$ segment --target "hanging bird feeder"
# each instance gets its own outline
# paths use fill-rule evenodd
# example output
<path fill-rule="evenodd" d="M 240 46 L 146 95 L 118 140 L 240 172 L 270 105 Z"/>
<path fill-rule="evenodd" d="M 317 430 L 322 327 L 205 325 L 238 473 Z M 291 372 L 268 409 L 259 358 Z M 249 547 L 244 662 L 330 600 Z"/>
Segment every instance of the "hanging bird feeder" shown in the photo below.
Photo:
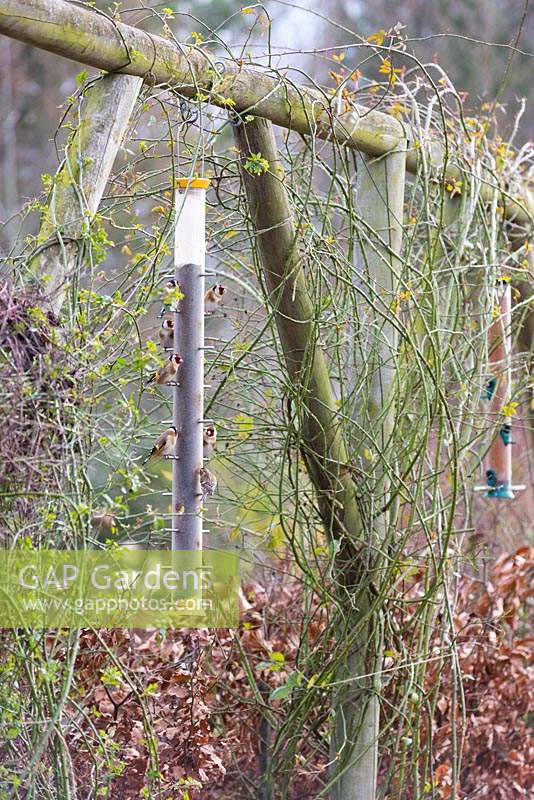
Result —
<path fill-rule="evenodd" d="M 512 376 L 511 365 L 512 345 L 511 322 L 511 286 L 509 281 L 501 279 L 497 283 L 497 290 L 499 297 L 499 313 L 489 330 L 489 362 L 491 373 L 484 390 L 483 398 L 490 403 L 489 408 L 492 418 L 500 420 L 499 433 L 494 439 L 488 451 L 485 462 L 486 485 L 475 487 L 475 491 L 483 491 L 486 498 L 503 499 L 515 499 L 515 492 L 526 488 L 522 485 L 513 486 L 512 475 L 512 416 L 505 411 L 509 405 L 512 392 Z"/>
<path fill-rule="evenodd" d="M 205 266 L 205 214 L 206 192 L 210 180 L 202 178 L 179 179 L 176 194 L 176 211 L 174 280 L 183 296 L 174 309 L 174 351 L 184 358 L 180 376 L 173 389 L 173 423 L 179 432 L 172 467 L 172 550 L 201 550 L 203 532 L 201 471 L 203 467 L 204 388 L 204 322 Z"/>

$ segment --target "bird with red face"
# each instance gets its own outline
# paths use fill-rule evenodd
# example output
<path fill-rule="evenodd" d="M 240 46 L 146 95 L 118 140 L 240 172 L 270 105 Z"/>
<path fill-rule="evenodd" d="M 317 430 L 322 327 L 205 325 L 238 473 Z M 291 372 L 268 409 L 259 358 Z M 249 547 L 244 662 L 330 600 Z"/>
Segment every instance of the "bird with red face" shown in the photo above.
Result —
<path fill-rule="evenodd" d="M 177 437 L 177 430 L 175 426 L 171 426 L 161 434 L 157 439 L 149 454 L 142 463 L 143 465 L 153 458 L 163 457 L 173 455 Z"/>
<path fill-rule="evenodd" d="M 174 322 L 170 319 L 165 319 L 162 324 L 159 331 L 159 337 L 161 344 L 164 348 L 168 348 L 173 346 L 174 330 Z"/>
<path fill-rule="evenodd" d="M 179 367 L 183 363 L 183 359 L 177 354 L 173 354 L 162 368 L 153 374 L 147 382 L 147 386 L 153 383 L 160 385 L 164 385 L 174 380 Z"/>
<path fill-rule="evenodd" d="M 216 448 L 217 434 L 215 426 L 211 425 L 206 427 L 203 434 L 203 458 L 206 459 L 212 458 L 211 457 Z"/>
<path fill-rule="evenodd" d="M 206 315 L 207 314 L 213 314 L 216 309 L 219 305 L 223 297 L 226 292 L 226 288 L 222 285 L 213 285 L 205 294 L 204 301 Z"/>

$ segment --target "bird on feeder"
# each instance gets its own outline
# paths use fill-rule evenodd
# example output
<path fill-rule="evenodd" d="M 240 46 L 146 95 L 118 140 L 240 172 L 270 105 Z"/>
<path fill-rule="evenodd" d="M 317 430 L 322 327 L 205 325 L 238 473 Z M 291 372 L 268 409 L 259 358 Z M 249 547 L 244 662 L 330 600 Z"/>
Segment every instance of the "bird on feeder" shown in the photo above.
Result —
<path fill-rule="evenodd" d="M 491 401 L 495 392 L 497 384 L 497 377 L 491 377 L 487 382 L 485 388 L 484 397 L 487 401 Z"/>
<path fill-rule="evenodd" d="M 225 287 L 221 285 L 213 285 L 205 294 L 204 299 L 205 313 L 212 314 L 218 306 L 222 299 L 226 291 Z"/>
<path fill-rule="evenodd" d="M 162 299 L 163 307 L 161 315 L 167 310 L 176 311 L 178 307 L 179 302 L 184 296 L 180 288 L 179 282 L 174 279 L 170 279 L 165 285 L 162 291 Z"/>
<path fill-rule="evenodd" d="M 203 459 L 209 459 L 212 455 L 216 448 L 217 434 L 215 426 L 211 425 L 206 427 L 203 434 Z"/>
<path fill-rule="evenodd" d="M 496 472 L 492 469 L 486 469 L 486 476 L 487 486 L 493 489 L 498 487 L 498 481 Z"/>
<path fill-rule="evenodd" d="M 174 454 L 174 450 L 177 437 L 177 430 L 175 426 L 171 426 L 161 434 L 157 439 L 149 454 L 142 463 L 143 465 L 153 458 L 169 456 Z"/>
<path fill-rule="evenodd" d="M 511 440 L 511 431 L 512 429 L 510 423 L 504 423 L 501 427 L 499 433 L 502 440 L 505 446 L 507 446 L 516 443 Z"/>
<path fill-rule="evenodd" d="M 163 385 L 168 383 L 174 379 L 179 367 L 183 363 L 183 359 L 177 354 L 173 354 L 162 368 L 153 374 L 147 382 L 147 386 L 154 382 L 159 385 Z"/>
<path fill-rule="evenodd" d="M 200 478 L 201 493 L 202 497 L 202 502 L 204 502 L 207 497 L 215 495 L 217 487 L 217 478 L 213 472 L 206 468 L 202 467 L 199 474 Z"/>
<path fill-rule="evenodd" d="M 165 319 L 162 324 L 159 331 L 159 337 L 161 344 L 164 348 L 173 347 L 174 327 L 174 322 L 170 319 Z"/>

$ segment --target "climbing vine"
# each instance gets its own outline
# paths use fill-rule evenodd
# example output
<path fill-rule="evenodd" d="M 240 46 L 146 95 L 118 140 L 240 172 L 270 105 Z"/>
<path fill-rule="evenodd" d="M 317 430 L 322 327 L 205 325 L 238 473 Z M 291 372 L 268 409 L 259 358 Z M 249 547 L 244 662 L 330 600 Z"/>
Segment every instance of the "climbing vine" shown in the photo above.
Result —
<path fill-rule="evenodd" d="M 498 136 L 496 108 L 471 109 L 438 66 L 399 62 L 405 51 L 401 30 L 393 29 L 360 43 L 368 55 L 359 62 L 358 49 L 327 54 L 332 68 L 324 94 L 346 109 L 375 106 L 410 126 L 409 148 L 420 166 L 406 188 L 396 290 L 365 283 L 358 246 L 373 248 L 371 232 L 358 210 L 355 179 L 365 163 L 338 141 L 277 130 L 277 140 L 301 264 L 313 306 L 313 332 L 326 360 L 362 523 L 358 541 L 370 550 L 349 593 L 335 568 L 343 541 L 330 536 L 302 455 L 303 386 L 292 381 L 285 365 L 240 170 L 257 180 L 274 168 L 260 151 L 244 156 L 234 144 L 233 129 L 254 119 L 236 112 L 230 90 L 217 111 L 205 92 L 189 99 L 166 87 L 145 85 L 101 206 L 83 228 L 83 254 L 69 273 L 66 300 L 57 316 L 48 310 L 47 277 L 32 270 L 32 257 L 45 243 L 36 234 L 38 219 L 49 211 L 55 176 L 43 175 L 43 193 L 24 208 L 2 269 L 0 341 L 1 403 L 10 412 L 0 434 L 3 547 L 168 547 L 170 469 L 165 460 L 143 464 L 144 457 L 171 417 L 170 393 L 146 380 L 165 360 L 157 339 L 162 293 L 172 262 L 174 191 L 178 177 L 202 175 L 211 179 L 207 212 L 208 265 L 226 292 L 207 322 L 207 413 L 216 421 L 218 492 L 206 518 L 210 546 L 239 550 L 243 575 L 241 627 L 234 632 L 4 631 L 0 683 L 2 702 L 0 797 L 76 797 L 214 797 L 215 781 L 240 796 L 248 785 L 273 798 L 325 797 L 338 753 L 329 752 L 331 694 L 354 639 L 353 614 L 364 591 L 373 599 L 364 623 L 377 618 L 383 640 L 380 752 L 380 796 L 414 798 L 445 798 L 477 791 L 469 760 L 479 757 L 465 734 L 467 719 L 480 738 L 483 721 L 472 717 L 485 680 L 473 672 L 471 648 L 487 640 L 513 672 L 527 656 L 517 635 L 515 604 L 491 621 L 499 602 L 479 566 L 485 555 L 478 522 L 489 514 L 472 488 L 484 481 L 483 458 L 506 415 L 526 428 L 531 401 L 530 352 L 517 337 L 512 358 L 513 394 L 497 415 L 487 413 L 488 331 L 499 314 L 496 281 L 512 283 L 518 332 L 532 312 L 529 230 L 508 219 L 505 210 L 532 169 L 533 148 Z M 381 413 L 392 415 L 391 433 L 381 448 L 369 433 L 367 411 L 376 369 L 392 369 L 394 389 Z M 58 140 L 75 134 L 77 115 L 96 78 L 82 72 L 58 132 Z M 509 799 L 531 788 L 526 710 L 518 703 L 513 723 L 525 727 L 526 746 L 513 749 L 521 776 Z M 390 325 L 398 336 L 394 364 L 374 364 L 368 359 Z M 440 146 L 445 160 L 437 172 L 427 159 L 430 146 Z M 215 49 L 215 36 L 191 33 L 194 47 Z M 384 537 L 377 545 L 371 536 L 377 516 L 385 515 Z M 165 8 L 157 17 L 167 38 L 174 10 Z M 521 570 L 532 569 L 532 555 L 518 552 Z M 502 631 L 512 624 L 515 639 L 507 651 Z M 262 27 L 261 8 L 241 9 Z M 528 593 L 520 586 L 518 603 L 530 614 Z M 527 468 L 519 458 L 513 467 L 521 478 Z M 502 582 L 502 560 L 492 573 Z M 475 621 L 466 620 L 473 597 Z M 379 490 L 384 473 L 389 491 Z"/>

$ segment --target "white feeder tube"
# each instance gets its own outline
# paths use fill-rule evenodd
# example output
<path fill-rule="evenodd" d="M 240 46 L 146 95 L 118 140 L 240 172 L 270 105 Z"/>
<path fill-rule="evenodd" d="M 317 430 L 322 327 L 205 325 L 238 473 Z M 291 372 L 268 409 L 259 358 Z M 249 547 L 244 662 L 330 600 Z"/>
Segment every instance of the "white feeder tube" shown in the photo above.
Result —
<path fill-rule="evenodd" d="M 208 181 L 204 179 L 185 179 L 180 182 L 176 197 L 177 218 L 175 232 L 175 278 L 184 296 L 180 301 L 174 317 L 174 351 L 183 358 L 173 392 L 173 422 L 178 432 L 175 454 L 178 458 L 172 459 L 172 507 L 173 515 L 172 550 L 201 550 L 203 526 L 201 507 L 201 493 L 199 473 L 203 463 L 204 360 L 205 228 L 205 204 Z"/>

